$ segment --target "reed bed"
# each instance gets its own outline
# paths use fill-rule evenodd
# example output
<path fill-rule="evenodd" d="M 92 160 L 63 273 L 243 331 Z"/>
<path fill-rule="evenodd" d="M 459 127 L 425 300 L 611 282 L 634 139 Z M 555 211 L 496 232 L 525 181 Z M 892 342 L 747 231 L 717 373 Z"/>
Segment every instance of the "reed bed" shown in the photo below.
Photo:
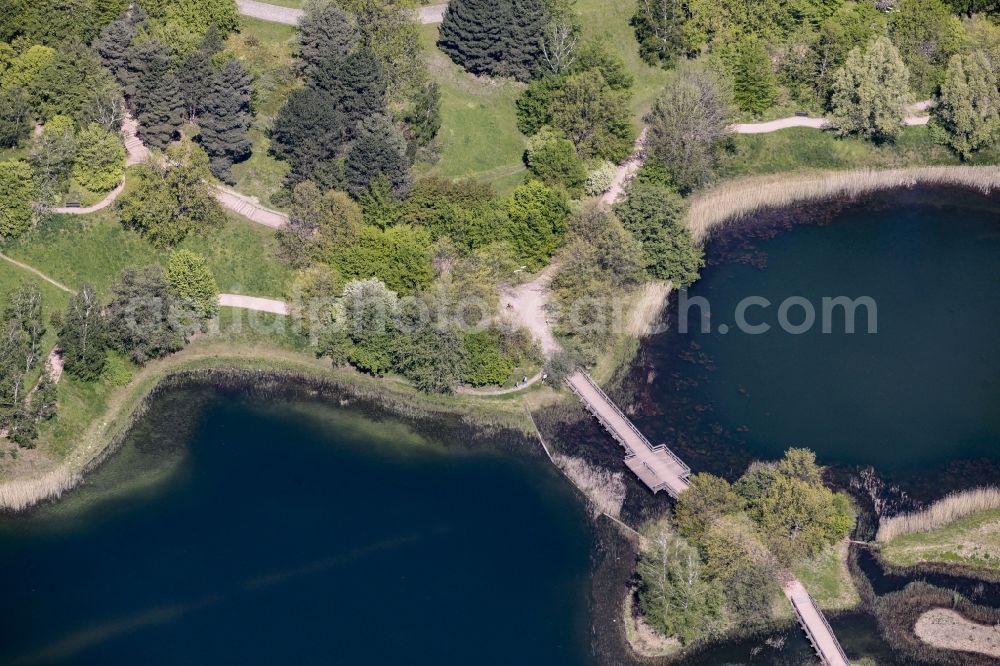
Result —
<path fill-rule="evenodd" d="M 0 509 L 16 512 L 22 511 L 44 500 L 57 499 L 64 493 L 76 486 L 82 479 L 81 475 L 73 471 L 67 464 L 62 464 L 41 476 L 27 479 L 13 479 L 0 484 Z"/>
<path fill-rule="evenodd" d="M 793 176 L 779 175 L 746 178 L 728 182 L 694 197 L 687 216 L 688 225 L 696 238 L 703 240 L 719 225 L 739 220 L 760 211 L 806 202 L 858 196 L 875 192 L 920 185 L 965 187 L 987 194 L 1000 187 L 1000 166 L 941 166 L 882 170 L 824 171 Z"/>
<path fill-rule="evenodd" d="M 1000 489 L 993 487 L 985 487 L 951 494 L 936 502 L 926 509 L 921 511 L 897 516 L 882 520 L 876 536 L 877 542 L 887 542 L 900 535 L 927 531 L 935 529 L 961 518 L 980 511 L 1000 508 Z"/>
<path fill-rule="evenodd" d="M 645 283 L 638 289 L 633 306 L 630 311 L 627 326 L 627 331 L 630 336 L 639 338 L 647 336 L 652 333 L 666 306 L 668 297 L 672 288 L 669 282 L 654 281 Z"/>
<path fill-rule="evenodd" d="M 625 499 L 626 491 L 623 472 L 614 472 L 594 466 L 581 458 L 555 454 L 552 458 L 555 463 L 588 499 L 591 504 L 592 516 L 596 519 L 601 513 L 618 518 Z"/>

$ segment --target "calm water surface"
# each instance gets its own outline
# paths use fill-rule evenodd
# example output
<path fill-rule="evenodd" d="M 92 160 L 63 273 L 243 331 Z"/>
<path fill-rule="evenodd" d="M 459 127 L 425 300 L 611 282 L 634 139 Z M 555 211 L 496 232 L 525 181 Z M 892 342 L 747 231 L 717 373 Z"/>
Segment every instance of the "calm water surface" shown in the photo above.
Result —
<path fill-rule="evenodd" d="M 591 537 L 583 509 L 564 481 L 545 462 L 491 451 L 487 447 L 445 446 L 393 420 L 372 420 L 356 411 L 309 403 L 255 402 L 187 388 L 164 395 L 134 433 L 124 450 L 68 500 L 25 519 L 0 519 L 0 663 L 147 664 L 587 664 L 589 625 L 587 596 Z"/>
<path fill-rule="evenodd" d="M 900 478 L 928 473 L 958 461 L 1000 461 L 1000 212 L 996 204 L 972 194 L 938 193 L 935 206 L 926 202 L 926 193 L 904 193 L 878 199 L 882 206 L 853 209 L 838 216 L 828 225 L 800 225 L 771 238 L 715 244 L 716 265 L 709 267 L 688 294 L 709 299 L 711 332 L 701 334 L 696 307 L 688 336 L 669 332 L 651 339 L 633 376 L 648 401 L 639 425 L 662 441 L 675 442 L 694 468 L 738 475 L 750 458 L 775 459 L 790 445 L 813 448 L 823 464 L 874 465 L 879 471 Z M 822 298 L 870 296 L 877 305 L 877 334 L 868 334 L 866 311 L 859 310 L 855 335 L 845 334 L 843 314 L 830 318 L 833 334 L 823 334 L 820 324 Z M 817 309 L 817 326 L 796 336 L 779 330 L 778 307 L 785 298 L 804 297 Z M 773 327 L 762 336 L 739 333 L 734 325 L 737 304 L 749 295 L 767 298 L 773 306 L 748 309 L 747 320 Z M 803 319 L 802 310 L 793 308 L 788 318 L 797 325 Z M 728 333 L 718 331 L 721 324 L 731 327 Z"/>

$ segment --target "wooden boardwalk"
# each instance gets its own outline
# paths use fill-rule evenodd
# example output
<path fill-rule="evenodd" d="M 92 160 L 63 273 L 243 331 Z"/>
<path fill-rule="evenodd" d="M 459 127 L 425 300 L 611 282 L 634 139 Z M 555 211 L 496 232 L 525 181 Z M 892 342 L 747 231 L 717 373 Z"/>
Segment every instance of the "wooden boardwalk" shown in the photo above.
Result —
<path fill-rule="evenodd" d="M 850 666 L 850 662 L 822 612 L 803 586 L 801 582 L 793 578 L 783 586 L 783 590 L 793 609 L 809 640 L 823 664 L 827 666 Z"/>
<path fill-rule="evenodd" d="M 691 469 L 664 445 L 653 446 L 594 381 L 585 372 L 579 371 L 567 378 L 568 384 L 584 405 L 601 423 L 604 427 L 626 450 L 625 464 L 655 493 L 663 490 L 676 499 L 688 486 L 687 478 L 691 473 Z"/>
<path fill-rule="evenodd" d="M 664 445 L 654 446 L 647 439 L 593 380 L 588 374 L 577 370 L 566 382 L 588 410 L 626 451 L 625 464 L 655 493 L 662 490 L 677 499 L 689 486 L 688 479 L 691 469 Z M 782 587 L 798 619 L 821 661 L 825 666 L 851 666 L 849 661 L 826 619 L 800 581 L 789 573 Z"/>

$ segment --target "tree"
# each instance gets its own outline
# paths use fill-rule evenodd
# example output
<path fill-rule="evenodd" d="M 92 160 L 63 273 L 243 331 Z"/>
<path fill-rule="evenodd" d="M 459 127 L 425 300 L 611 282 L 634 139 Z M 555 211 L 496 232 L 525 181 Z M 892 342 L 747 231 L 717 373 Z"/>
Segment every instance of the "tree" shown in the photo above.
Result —
<path fill-rule="evenodd" d="M 31 122 L 32 110 L 24 89 L 16 86 L 8 88 L 0 87 L 0 148 L 11 148 L 19 146 L 31 133 Z"/>
<path fill-rule="evenodd" d="M 176 298 L 161 268 L 155 264 L 141 269 L 125 269 L 111 288 L 112 298 L 107 307 L 108 335 L 111 346 L 141 365 L 152 359 L 159 358 L 182 349 L 197 318 L 197 310 L 189 304 L 183 303 Z"/>
<path fill-rule="evenodd" d="M 580 26 L 574 11 L 575 0 L 549 0 L 548 7 L 550 16 L 542 41 L 542 54 L 544 62 L 550 72 L 557 75 L 561 74 L 569 70 L 574 64 L 577 58 L 577 47 L 579 40 Z"/>
<path fill-rule="evenodd" d="M 335 265 L 344 277 L 352 280 L 376 278 L 382 281 L 392 290 L 399 293 L 412 294 L 429 285 L 434 276 L 430 261 L 431 239 L 426 229 L 400 224 L 383 230 L 370 226 L 363 227 L 356 243 L 340 250 L 335 260 Z"/>
<path fill-rule="evenodd" d="M 551 103 L 552 124 L 564 132 L 574 144 L 582 157 L 586 159 L 597 158 L 619 162 L 629 155 L 635 137 L 626 95 L 612 90 L 597 69 L 570 76 L 553 97 Z"/>
<path fill-rule="evenodd" d="M 185 112 L 185 120 L 189 122 L 195 122 L 208 105 L 209 101 L 216 92 L 214 88 L 219 78 L 209 59 L 211 55 L 204 50 L 200 48 L 188 54 L 176 69 L 178 89 L 180 95 L 184 102 Z"/>
<path fill-rule="evenodd" d="M 441 127 L 440 101 L 441 97 L 440 87 L 437 82 L 429 82 L 417 89 L 412 96 L 404 118 L 408 131 L 408 135 L 416 146 L 421 147 L 429 145 L 434 139 Z"/>
<path fill-rule="evenodd" d="M 166 277 L 174 294 L 183 302 L 191 306 L 203 318 L 209 318 L 218 311 L 218 298 L 219 290 L 215 279 L 204 257 L 186 249 L 180 249 L 171 253 L 167 266 Z"/>
<path fill-rule="evenodd" d="M 683 223 L 684 202 L 673 190 L 656 185 L 634 181 L 629 187 L 626 198 L 615 205 L 614 210 L 624 227 L 642 244 L 645 267 L 650 276 L 660 280 L 668 281 L 679 287 L 690 285 L 698 279 L 700 270 L 704 265 L 703 252 L 694 241 L 690 231 Z"/>
<path fill-rule="evenodd" d="M 118 93 L 118 86 L 114 78 L 101 64 L 101 60 L 95 52 L 80 42 L 74 41 L 60 44 L 51 63 L 41 71 L 35 81 L 33 89 L 35 105 L 41 117 L 48 118 L 60 114 L 79 120 L 89 113 L 89 108 L 96 94 Z"/>
<path fill-rule="evenodd" d="M 336 161 L 347 142 L 348 128 L 344 115 L 331 104 L 327 95 L 321 91 L 308 87 L 294 91 L 280 111 L 271 129 L 271 151 L 278 158 L 287 160 L 290 165 L 289 183 L 293 185 L 304 180 L 313 180 L 324 189 L 334 189 L 340 182 Z"/>
<path fill-rule="evenodd" d="M 77 294 L 71 298 L 65 314 L 62 318 L 59 333 L 59 346 L 62 352 L 65 372 L 84 381 L 93 381 L 100 377 L 106 361 L 106 344 L 107 322 L 97 295 L 93 287 L 88 284 L 83 284 Z"/>
<path fill-rule="evenodd" d="M 288 224 L 276 233 L 285 257 L 293 266 L 305 266 L 311 261 L 332 261 L 337 253 L 357 241 L 361 233 L 362 213 L 358 205 L 343 192 L 331 191 L 324 193 L 311 181 L 306 181 L 294 187 Z"/>
<path fill-rule="evenodd" d="M 327 264 L 314 264 L 296 273 L 290 292 L 289 314 L 304 333 L 311 336 L 316 340 L 332 322 L 336 301 L 336 295 L 340 293 L 343 284 L 339 274 Z"/>
<path fill-rule="evenodd" d="M 151 18 L 161 25 L 166 34 L 189 35 L 200 39 L 213 25 L 223 36 L 239 29 L 239 15 L 236 4 L 233 0 L 143 0 L 143 6 Z"/>
<path fill-rule="evenodd" d="M 362 122 L 359 136 L 348 154 L 345 166 L 345 176 L 348 190 L 356 199 L 370 191 L 374 182 L 380 177 L 384 177 L 397 197 L 405 196 L 412 184 L 412 179 L 405 140 L 393 121 L 384 115 L 375 115 Z"/>
<path fill-rule="evenodd" d="M 930 95 L 941 82 L 948 59 L 962 48 L 964 37 L 961 24 L 957 17 L 951 15 L 942 0 L 900 0 L 888 19 L 888 36 L 899 51 L 910 72 L 913 88 L 922 95 Z"/>
<path fill-rule="evenodd" d="M 74 124 L 71 118 L 64 116 L 55 116 L 49 120 L 41 134 L 32 143 L 28 158 L 33 170 L 39 199 L 47 203 L 54 201 L 56 194 L 66 189 L 77 149 Z"/>
<path fill-rule="evenodd" d="M 509 220 L 508 235 L 517 257 L 522 260 L 532 269 L 540 268 L 554 253 L 559 246 L 565 233 L 569 210 L 565 195 L 546 186 L 541 182 L 533 180 L 516 188 L 504 206 Z"/>
<path fill-rule="evenodd" d="M 396 353 L 395 366 L 419 390 L 427 392 L 442 393 L 449 392 L 458 379 L 464 360 L 464 348 L 462 339 L 454 330 L 427 325 L 423 325 L 402 340 Z"/>
<path fill-rule="evenodd" d="M 463 339 L 463 362 L 461 374 L 461 380 L 465 383 L 473 386 L 502 385 L 506 382 L 515 366 L 513 360 L 508 355 L 504 354 L 500 346 L 500 336 L 498 331 L 491 329 L 486 331 L 466 334 Z"/>
<path fill-rule="evenodd" d="M 353 19 L 334 3 L 315 3 L 309 5 L 298 26 L 299 55 L 303 73 L 308 78 L 312 78 L 321 70 L 325 63 L 353 52 L 359 41 L 359 33 Z"/>
<path fill-rule="evenodd" d="M 689 18 L 685 3 L 681 0 L 638 0 L 636 11 L 630 21 L 635 31 L 636 38 L 639 43 L 641 58 L 651 65 L 671 66 L 679 57 L 687 54 L 693 49 L 685 32 L 685 21 Z"/>
<path fill-rule="evenodd" d="M 115 77 L 123 87 L 129 87 L 132 75 L 130 64 L 132 56 L 131 46 L 136 33 L 136 29 L 144 20 L 145 15 L 142 9 L 137 7 L 124 12 L 121 16 L 103 28 L 99 36 L 93 43 L 93 48 L 100 56 L 104 65 Z"/>
<path fill-rule="evenodd" d="M 142 139 L 151 146 L 158 148 L 164 148 L 178 135 L 185 116 L 185 110 L 176 75 L 170 68 L 170 56 L 169 49 L 155 40 L 139 43 L 132 60 L 132 69 L 138 73 L 133 101 L 137 111 L 137 118 Z"/>
<path fill-rule="evenodd" d="M 91 124 L 81 130 L 77 137 L 77 150 L 73 168 L 73 175 L 80 184 L 93 192 L 103 192 L 113 189 L 121 180 L 125 169 L 126 152 L 118 136 L 97 124 Z"/>
<path fill-rule="evenodd" d="M 438 46 L 457 64 L 476 75 L 510 76 L 523 81 L 533 78 L 541 68 L 543 57 L 543 46 L 548 18 L 548 13 L 543 0 L 456 0 L 449 4 L 441 26 Z"/>
<path fill-rule="evenodd" d="M 545 141 L 534 149 L 527 152 L 527 160 L 529 169 L 533 175 L 547 185 L 565 187 L 570 194 L 578 196 L 586 179 L 587 175 L 583 162 L 577 153 L 572 142 L 564 138 L 556 137 Z"/>
<path fill-rule="evenodd" d="M 323 68 L 315 74 L 311 81 L 312 86 L 327 93 L 328 99 L 327 104 L 331 104 L 342 114 L 350 137 L 353 137 L 354 126 L 376 114 L 384 113 L 386 99 L 386 83 L 383 66 L 369 49 L 361 48 L 344 57 L 337 56 L 325 62 Z"/>
<path fill-rule="evenodd" d="M 1000 134 L 1000 92 L 998 88 L 998 76 L 982 53 L 977 52 L 967 55 L 956 55 L 951 58 L 936 110 L 937 118 L 947 133 L 949 144 L 964 160 L 979 149 L 993 145 Z"/>
<path fill-rule="evenodd" d="M 778 97 L 775 77 L 768 54 L 761 41 L 752 37 L 747 37 L 737 45 L 734 61 L 731 67 L 733 82 L 733 97 L 739 109 L 759 115 L 772 106 Z"/>
<path fill-rule="evenodd" d="M 355 19 L 360 35 L 360 44 L 376 56 L 385 71 L 388 96 L 398 101 L 406 91 L 418 87 L 426 78 L 426 68 L 420 53 L 420 41 L 416 23 L 412 17 L 419 4 L 413 0 L 336 0 L 339 5 Z"/>
<path fill-rule="evenodd" d="M 859 134 L 871 140 L 882 141 L 894 139 L 903 128 L 908 106 L 912 98 L 909 86 L 909 73 L 897 49 L 886 37 L 879 37 L 869 43 L 865 50 L 853 49 L 842 68 L 836 74 L 832 98 L 833 118 L 840 134 Z"/>
<path fill-rule="evenodd" d="M 675 516 L 678 532 L 687 539 L 698 544 L 709 529 L 722 517 L 738 513 L 743 510 L 743 502 L 726 480 L 706 473 L 700 473 L 690 477 L 690 486 L 677 501 Z"/>
<path fill-rule="evenodd" d="M 707 580 L 703 574 L 699 553 L 683 539 L 661 525 L 649 530 L 647 544 L 641 552 L 637 572 L 640 580 L 639 603 L 644 616 L 651 625 L 666 635 L 677 637 L 686 645 L 699 637 L 709 635 L 720 626 L 724 596 L 721 587 L 717 582 Z"/>
<path fill-rule="evenodd" d="M 524 90 L 515 102 L 518 128 L 523 133 L 530 136 L 536 133 L 543 127 L 552 123 L 552 116 L 551 107 L 553 98 L 562 88 L 565 78 L 557 76 L 548 76 L 531 82 Z"/>
<path fill-rule="evenodd" d="M 251 122 L 250 116 L 244 109 L 243 95 L 228 84 L 221 73 L 213 71 L 210 77 L 210 91 L 203 103 L 204 112 L 199 121 L 199 140 L 208 155 L 210 170 L 219 179 L 231 184 L 235 183 L 231 168 L 234 163 L 247 159 L 251 155 L 252 146 L 248 133 Z"/>
<path fill-rule="evenodd" d="M 729 101 L 729 93 L 717 76 L 705 69 L 691 66 L 680 68 L 652 109 L 646 119 L 649 126 L 648 147 L 655 160 L 665 167 L 677 189 L 684 193 L 689 192 L 706 182 L 713 173 L 718 146 L 726 135 L 732 113 Z"/>
<path fill-rule="evenodd" d="M 129 180 L 134 184 L 116 203 L 122 225 L 143 234 L 150 242 L 159 247 L 171 247 L 193 232 L 202 232 L 221 227 L 225 220 L 225 215 L 207 180 L 209 176 L 207 157 L 202 149 L 186 140 L 168 149 L 168 161 L 158 165 L 138 165 Z"/>
<path fill-rule="evenodd" d="M 27 163 L 19 161 L 0 162 L 0 239 L 9 239 L 18 237 L 31 226 L 33 219 L 33 212 L 32 203 L 35 197 L 35 192 L 31 167 Z"/>
<path fill-rule="evenodd" d="M 790 449 L 785 458 L 773 467 L 763 466 L 752 467 L 735 487 L 748 502 L 748 513 L 778 558 L 787 564 L 815 555 L 826 546 L 847 536 L 854 522 L 853 512 L 846 496 L 834 494 L 823 485 L 813 452 L 801 449 Z"/>

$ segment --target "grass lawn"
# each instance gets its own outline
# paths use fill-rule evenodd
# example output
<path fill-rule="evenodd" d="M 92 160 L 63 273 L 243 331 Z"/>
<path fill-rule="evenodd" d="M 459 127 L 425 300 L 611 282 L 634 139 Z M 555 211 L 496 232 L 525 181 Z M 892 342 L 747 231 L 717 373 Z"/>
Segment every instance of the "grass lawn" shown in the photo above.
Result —
<path fill-rule="evenodd" d="M 856 606 L 860 601 L 849 574 L 846 561 L 847 545 L 846 541 L 827 548 L 815 558 L 792 567 L 793 571 L 816 601 L 819 606 L 825 609 L 844 609 Z"/>
<path fill-rule="evenodd" d="M 996 575 L 1000 572 L 1000 509 L 992 509 L 975 513 L 955 521 L 943 527 L 929 531 L 898 536 L 882 546 L 881 553 L 883 559 L 889 564 L 903 567 L 926 563 L 959 564 Z"/>
<path fill-rule="evenodd" d="M 619 54 L 629 70 L 635 77 L 632 104 L 637 126 L 641 126 L 641 119 L 650 108 L 663 89 L 667 78 L 667 72 L 661 68 L 648 66 L 640 57 L 634 29 L 628 24 L 635 10 L 635 4 L 631 2 L 609 2 L 605 0 L 578 0 L 575 9 L 581 20 L 584 39 L 598 41 Z"/>
<path fill-rule="evenodd" d="M 232 34 L 227 43 L 227 50 L 240 59 L 255 78 L 256 97 L 255 102 L 256 115 L 249 134 L 254 148 L 251 158 L 233 167 L 233 173 L 236 180 L 235 188 L 242 193 L 256 197 L 264 206 L 275 207 L 270 197 L 280 189 L 288 170 L 288 165 L 268 154 L 269 143 L 267 132 L 291 91 L 300 84 L 295 67 L 294 55 L 296 31 L 293 27 L 242 17 L 240 33 Z"/>
<path fill-rule="evenodd" d="M 156 249 L 139 235 L 121 227 L 113 211 L 104 210 L 90 215 L 78 216 L 65 215 L 57 216 L 4 247 L 3 252 L 36 268 L 74 289 L 84 282 L 92 283 L 99 291 L 105 292 L 121 269 L 153 263 L 165 265 L 170 252 Z M 276 246 L 273 230 L 231 215 L 222 229 L 207 236 L 190 236 L 178 246 L 190 249 L 206 257 L 222 292 L 282 297 L 290 280 L 290 270 L 275 259 L 274 250 Z"/>
<path fill-rule="evenodd" d="M 423 50 L 432 76 L 441 86 L 442 128 L 438 136 L 442 155 L 437 164 L 425 170 L 426 174 L 452 178 L 471 178 L 491 182 L 502 192 L 508 191 L 521 182 L 525 171 L 522 159 L 526 138 L 517 130 L 514 103 L 524 86 L 513 81 L 471 76 L 456 65 L 435 46 L 439 27 L 431 25 L 420 26 Z"/>
<path fill-rule="evenodd" d="M 948 148 L 934 142 L 928 127 L 907 127 L 895 143 L 879 146 L 857 138 L 838 138 L 831 132 L 807 128 L 791 128 L 768 134 L 731 136 L 723 152 L 719 172 L 720 177 L 725 178 L 754 174 L 765 174 L 809 168 L 826 169 L 891 168 L 924 165 L 956 165 L 961 162 Z M 994 149 L 975 156 L 968 164 L 988 164 L 997 162 L 998 151 Z"/>

